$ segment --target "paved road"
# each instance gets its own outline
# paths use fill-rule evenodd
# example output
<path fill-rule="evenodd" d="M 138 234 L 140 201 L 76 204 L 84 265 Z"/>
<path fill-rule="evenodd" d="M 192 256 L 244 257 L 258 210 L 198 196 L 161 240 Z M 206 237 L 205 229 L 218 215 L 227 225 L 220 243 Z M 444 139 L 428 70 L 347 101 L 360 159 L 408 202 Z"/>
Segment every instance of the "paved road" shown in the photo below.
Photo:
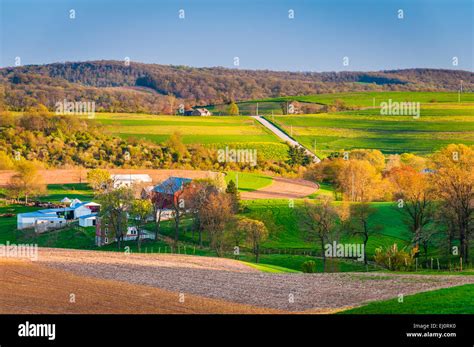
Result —
<path fill-rule="evenodd" d="M 275 134 L 277 136 L 284 141 L 288 143 L 292 146 L 295 146 L 304 148 L 307 155 L 313 158 L 313 162 L 318 163 L 320 162 L 320 158 L 315 155 L 315 154 L 295 140 L 290 137 L 284 132 L 265 119 L 261 116 L 252 116 L 252 117 Z"/>

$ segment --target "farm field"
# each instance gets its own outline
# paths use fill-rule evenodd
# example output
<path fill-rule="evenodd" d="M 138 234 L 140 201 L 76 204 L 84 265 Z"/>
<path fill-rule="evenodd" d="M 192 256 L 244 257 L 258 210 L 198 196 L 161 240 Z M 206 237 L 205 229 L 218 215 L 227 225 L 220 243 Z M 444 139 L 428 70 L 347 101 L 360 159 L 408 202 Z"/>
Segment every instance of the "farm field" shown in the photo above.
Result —
<path fill-rule="evenodd" d="M 319 155 L 323 157 L 334 151 L 357 149 L 379 149 L 385 154 L 391 154 L 409 152 L 425 155 L 451 143 L 463 143 L 469 145 L 474 144 L 474 103 L 472 104 L 431 104 L 427 106 L 421 105 L 420 117 L 416 119 L 411 116 L 390 116 L 380 115 L 379 109 L 372 109 L 312 115 L 300 115 L 267 117 L 302 144 L 313 150 Z"/>
<path fill-rule="evenodd" d="M 292 312 L 333 312 L 344 308 L 358 306 L 369 301 L 389 299 L 398 296 L 401 287 L 406 295 L 434 289 L 474 283 L 474 276 L 428 276 L 363 273 L 308 274 L 262 272 L 252 266 L 236 260 L 208 257 L 195 257 L 172 254 L 133 254 L 125 255 L 121 252 L 102 252 L 75 250 L 40 249 L 38 264 L 53 269 L 66 271 L 75 275 L 154 288 L 176 293 L 183 292 L 197 297 L 228 302 L 258 308 L 282 310 Z M 294 294 L 294 302 L 288 301 L 288 293 Z"/>
<path fill-rule="evenodd" d="M 341 93 L 321 94 L 301 96 L 290 96 L 275 98 L 271 98 L 259 100 L 254 100 L 251 102 L 278 102 L 295 101 L 321 104 L 326 105 L 333 104 L 335 100 L 342 100 L 346 105 L 364 107 L 373 107 L 375 98 L 375 104 L 378 105 L 382 102 L 391 99 L 392 101 L 405 102 L 403 101 L 426 103 L 458 103 L 458 92 L 407 92 L 357 92 Z M 474 93 L 463 93 L 461 96 L 461 102 L 474 103 Z"/>
<path fill-rule="evenodd" d="M 96 114 L 96 120 L 105 126 L 106 131 L 114 135 L 126 138 L 144 139 L 157 143 L 164 143 L 172 134 L 177 132 L 181 134 L 185 144 L 199 144 L 217 149 L 226 147 L 235 148 L 247 148 L 256 149 L 258 154 L 266 159 L 285 160 L 287 156 L 288 147 L 269 131 L 251 118 L 230 116 L 214 117 L 180 116 L 163 116 L 136 114 L 105 113 Z"/>
<path fill-rule="evenodd" d="M 258 102 L 258 111 L 259 115 L 282 115 L 282 103 L 293 101 L 297 101 L 303 103 L 325 105 L 331 105 L 337 100 L 343 101 L 345 105 L 353 107 L 369 107 L 378 106 L 381 102 L 390 100 L 401 102 L 407 101 L 418 102 L 427 105 L 431 103 L 458 103 L 458 93 L 452 92 L 351 92 L 347 93 L 338 93 L 310 95 L 290 96 L 236 102 L 242 115 L 256 115 Z M 205 107 L 215 114 L 223 113 L 224 115 L 229 105 L 210 105 Z M 463 93 L 461 96 L 461 103 L 474 103 L 474 96 L 472 93 Z"/>
<path fill-rule="evenodd" d="M 226 173 L 225 180 L 227 184 L 232 180 L 234 183 L 238 184 L 238 190 L 241 192 L 248 192 L 257 190 L 270 185 L 273 180 L 271 177 L 264 175 L 255 173 L 251 173 L 230 171 Z"/>
<path fill-rule="evenodd" d="M 179 303 L 177 299 L 178 293 L 154 287 L 80 275 L 31 262 L 5 259 L 0 259 L 0 265 L 2 269 L 0 276 L 1 285 L 0 294 L 2 304 L 0 308 L 0 314 L 164 314 L 177 313 L 186 314 L 261 313 L 281 313 L 281 311 L 239 304 L 227 301 L 207 298 L 186 293 L 186 304 Z M 75 303 L 69 302 L 70 293 L 74 293 L 78 299 Z M 104 257 L 98 253 L 98 258 Z"/>
<path fill-rule="evenodd" d="M 398 298 L 382 301 L 376 301 L 360 307 L 341 312 L 341 314 L 474 314 L 474 304 L 472 299 L 474 296 L 474 284 L 465 284 L 467 285 L 458 286 L 419 293 L 404 297 L 403 303 L 398 302 Z"/>

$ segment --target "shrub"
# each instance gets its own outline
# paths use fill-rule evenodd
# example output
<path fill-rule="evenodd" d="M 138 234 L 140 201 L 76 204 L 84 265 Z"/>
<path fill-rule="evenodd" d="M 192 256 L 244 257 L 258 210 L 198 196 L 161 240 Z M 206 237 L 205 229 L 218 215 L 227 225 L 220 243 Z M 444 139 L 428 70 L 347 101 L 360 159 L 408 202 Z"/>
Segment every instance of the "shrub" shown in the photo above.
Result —
<path fill-rule="evenodd" d="M 382 247 L 376 249 L 374 259 L 377 264 L 386 268 L 393 271 L 408 271 L 412 269 L 414 262 L 414 258 L 418 250 L 415 248 L 408 252 L 404 249 L 399 250 L 397 244 L 393 244 L 393 245 L 384 250 Z"/>
<path fill-rule="evenodd" d="M 305 273 L 313 273 L 317 272 L 316 269 L 316 262 L 312 260 L 308 261 L 305 261 L 302 265 L 302 271 Z"/>

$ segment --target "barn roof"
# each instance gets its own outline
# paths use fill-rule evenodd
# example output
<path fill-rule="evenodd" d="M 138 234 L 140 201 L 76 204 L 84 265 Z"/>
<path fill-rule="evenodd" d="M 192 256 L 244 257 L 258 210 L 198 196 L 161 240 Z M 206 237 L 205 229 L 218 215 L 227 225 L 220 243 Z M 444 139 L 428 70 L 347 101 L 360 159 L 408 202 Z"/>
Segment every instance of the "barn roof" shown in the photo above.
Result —
<path fill-rule="evenodd" d="M 169 177 L 168 179 L 153 188 L 154 193 L 155 192 L 167 194 L 173 194 L 181 190 L 184 185 L 191 182 L 192 180 L 188 178 L 176 177 Z"/>

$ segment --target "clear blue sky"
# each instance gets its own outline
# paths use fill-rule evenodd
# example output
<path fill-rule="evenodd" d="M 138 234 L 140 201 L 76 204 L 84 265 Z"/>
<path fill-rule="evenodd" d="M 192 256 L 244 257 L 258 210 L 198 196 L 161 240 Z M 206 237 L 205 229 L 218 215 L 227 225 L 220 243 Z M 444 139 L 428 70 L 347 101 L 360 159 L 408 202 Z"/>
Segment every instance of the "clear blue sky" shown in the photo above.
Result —
<path fill-rule="evenodd" d="M 21 58 L 22 65 L 58 62 L 111 59 L 122 60 L 126 57 L 138 62 L 196 66 L 216 66 L 233 67 L 234 57 L 240 57 L 240 68 L 303 71 L 330 71 L 353 70 L 362 71 L 419 67 L 473 70 L 473 0 L 238 0 L 10 0 L 1 0 L 1 45 L 0 66 L 13 66 L 17 56 Z M 403 9 L 405 18 L 401 21 L 397 16 L 398 9 Z M 76 19 L 69 19 L 69 9 L 75 9 Z M 185 19 L 178 19 L 179 9 L 185 9 Z M 452 57 L 458 57 L 459 65 L 453 68 Z M 295 19 L 289 19 L 287 12 L 294 9 Z M 349 66 L 343 66 L 344 56 L 349 57 Z"/>

